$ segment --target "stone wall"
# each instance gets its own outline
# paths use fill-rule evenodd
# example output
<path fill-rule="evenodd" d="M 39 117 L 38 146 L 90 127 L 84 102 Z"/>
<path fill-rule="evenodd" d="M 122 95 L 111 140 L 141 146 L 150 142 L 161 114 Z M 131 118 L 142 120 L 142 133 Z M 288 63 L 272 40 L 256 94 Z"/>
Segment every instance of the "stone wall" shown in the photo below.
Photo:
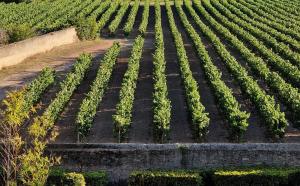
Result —
<path fill-rule="evenodd" d="M 6 45 L 0 48 L 0 70 L 4 67 L 15 65 L 23 61 L 24 59 L 39 53 L 45 52 L 50 50 L 54 48 L 55 47 L 76 42 L 78 40 L 75 28 L 70 28 L 59 31 L 50 33 L 40 36 L 35 37 L 22 41 Z"/>
<path fill-rule="evenodd" d="M 135 170 L 156 169 L 185 169 L 208 168 L 235 166 L 254 166 L 258 165 L 277 166 L 300 166 L 300 144 L 160 144 L 162 145 L 154 144 L 53 144 L 48 147 L 50 151 L 62 157 L 62 166 L 75 171 L 84 170 L 105 170 L 109 173 L 110 181 L 115 182 L 126 179 L 131 171 Z"/>

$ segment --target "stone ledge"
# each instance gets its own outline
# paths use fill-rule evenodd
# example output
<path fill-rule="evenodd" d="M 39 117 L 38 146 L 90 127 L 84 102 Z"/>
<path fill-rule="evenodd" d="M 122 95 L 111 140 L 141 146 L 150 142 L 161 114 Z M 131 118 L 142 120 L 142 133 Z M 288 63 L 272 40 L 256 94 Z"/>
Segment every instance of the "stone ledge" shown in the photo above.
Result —
<path fill-rule="evenodd" d="M 109 174 L 110 182 L 118 182 L 121 180 L 126 180 L 129 174 L 134 170 L 161 169 L 191 169 L 208 168 L 227 167 L 250 166 L 278 166 L 282 167 L 289 166 L 295 166 L 300 167 L 300 144 L 266 143 L 232 144 L 213 143 L 209 144 L 50 144 L 47 151 L 62 157 L 62 167 L 76 171 L 83 170 L 106 170 Z"/>

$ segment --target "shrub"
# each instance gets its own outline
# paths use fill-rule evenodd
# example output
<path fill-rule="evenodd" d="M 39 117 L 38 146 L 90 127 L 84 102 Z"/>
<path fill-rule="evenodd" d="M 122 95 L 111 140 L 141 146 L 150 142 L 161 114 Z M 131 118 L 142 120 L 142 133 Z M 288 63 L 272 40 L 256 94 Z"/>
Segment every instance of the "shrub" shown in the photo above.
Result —
<path fill-rule="evenodd" d="M 215 186 L 242 186 L 240 185 L 247 186 L 270 186 L 297 185 L 297 181 L 298 181 L 299 184 L 299 179 L 297 180 L 297 169 L 288 169 L 262 168 L 260 169 L 255 168 L 251 169 L 246 169 L 224 170 L 218 170 L 213 173 L 212 178 L 213 181 Z M 298 178 L 299 176 L 299 171 L 298 173 Z M 289 184 L 289 180 L 290 182 L 292 184 Z M 294 179 L 289 179 L 289 178 L 293 178 Z"/>
<path fill-rule="evenodd" d="M 157 186 L 155 185 L 164 186 L 183 186 L 181 185 L 188 186 L 200 186 L 204 185 L 202 179 L 202 178 L 198 172 L 186 171 L 136 171 L 138 172 L 133 172 L 130 176 L 128 180 L 128 185 L 131 186 L 139 186 L 143 185 L 148 186 Z"/>
<path fill-rule="evenodd" d="M 87 18 L 79 17 L 74 22 L 75 27 L 76 25 L 76 29 L 78 37 L 82 40 L 92 40 L 97 38 L 97 24 L 96 19 L 95 17 L 91 17 Z"/>
<path fill-rule="evenodd" d="M 83 173 L 83 174 L 85 178 L 86 184 L 89 186 L 103 186 L 108 184 L 108 176 L 106 172 L 102 171 L 92 171 L 94 172 L 89 172 Z"/>
<path fill-rule="evenodd" d="M 71 173 L 67 170 L 62 169 L 58 168 L 53 168 L 51 171 L 47 181 L 47 186 L 54 186 L 52 185 L 59 186 L 64 186 L 72 184 L 72 183 L 69 182 L 71 181 L 66 179 L 66 175 L 70 174 Z M 86 185 L 91 186 L 102 186 L 107 185 L 108 181 L 108 178 L 106 172 L 102 171 L 95 171 L 91 172 L 85 172 L 80 174 L 83 175 L 85 182 Z"/>
<path fill-rule="evenodd" d="M 18 42 L 16 41 L 21 41 L 34 36 L 35 34 L 36 36 L 34 29 L 29 26 L 31 25 L 25 24 L 15 24 L 7 26 L 7 31 L 9 38 L 9 43 Z"/>
<path fill-rule="evenodd" d="M 86 185 L 85 180 L 83 175 L 79 173 L 72 172 L 70 173 L 66 173 L 65 176 L 66 181 L 65 181 L 67 185 L 78 186 L 84 186 Z"/>

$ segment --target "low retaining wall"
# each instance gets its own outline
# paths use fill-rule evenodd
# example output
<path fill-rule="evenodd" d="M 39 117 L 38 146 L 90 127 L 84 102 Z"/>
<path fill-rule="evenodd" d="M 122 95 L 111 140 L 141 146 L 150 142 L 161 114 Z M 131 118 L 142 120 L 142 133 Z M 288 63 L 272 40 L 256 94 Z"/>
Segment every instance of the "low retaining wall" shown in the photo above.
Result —
<path fill-rule="evenodd" d="M 45 52 L 50 50 L 54 48 L 55 47 L 76 42 L 78 39 L 75 28 L 70 28 L 59 31 L 50 33 L 40 36 L 35 37 L 22 41 L 6 45 L 0 48 L 0 70 L 4 67 L 15 65 L 23 61 L 24 59 L 39 53 Z"/>
<path fill-rule="evenodd" d="M 111 182 L 118 182 L 126 179 L 132 170 L 159 169 L 185 169 L 208 168 L 235 166 L 254 166 L 258 165 L 275 166 L 300 166 L 300 144 L 53 144 L 49 146 L 49 151 L 62 157 L 62 166 L 75 171 L 86 170 L 98 170 L 102 169 L 107 171 Z"/>

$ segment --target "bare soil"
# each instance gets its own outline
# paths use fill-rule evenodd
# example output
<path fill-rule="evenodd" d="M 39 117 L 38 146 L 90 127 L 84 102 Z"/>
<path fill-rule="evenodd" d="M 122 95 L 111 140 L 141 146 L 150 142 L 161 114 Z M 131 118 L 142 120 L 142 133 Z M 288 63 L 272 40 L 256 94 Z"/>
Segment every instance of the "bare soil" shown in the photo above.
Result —
<path fill-rule="evenodd" d="M 153 143 L 153 127 L 152 123 L 153 119 L 153 113 L 152 109 L 153 105 L 152 97 L 154 89 L 153 86 L 153 57 L 152 55 L 155 51 L 155 47 L 154 18 L 150 17 L 146 34 L 145 35 L 145 40 L 142 57 L 140 64 L 140 70 L 137 85 L 135 99 L 133 110 L 133 114 L 132 123 L 128 136 L 128 141 L 131 143 Z M 140 7 L 134 27 L 137 31 L 141 22 L 142 12 L 142 8 Z M 150 9 L 150 15 L 154 15 L 154 9 L 152 6 Z M 131 38 L 134 33 L 130 35 Z"/>

